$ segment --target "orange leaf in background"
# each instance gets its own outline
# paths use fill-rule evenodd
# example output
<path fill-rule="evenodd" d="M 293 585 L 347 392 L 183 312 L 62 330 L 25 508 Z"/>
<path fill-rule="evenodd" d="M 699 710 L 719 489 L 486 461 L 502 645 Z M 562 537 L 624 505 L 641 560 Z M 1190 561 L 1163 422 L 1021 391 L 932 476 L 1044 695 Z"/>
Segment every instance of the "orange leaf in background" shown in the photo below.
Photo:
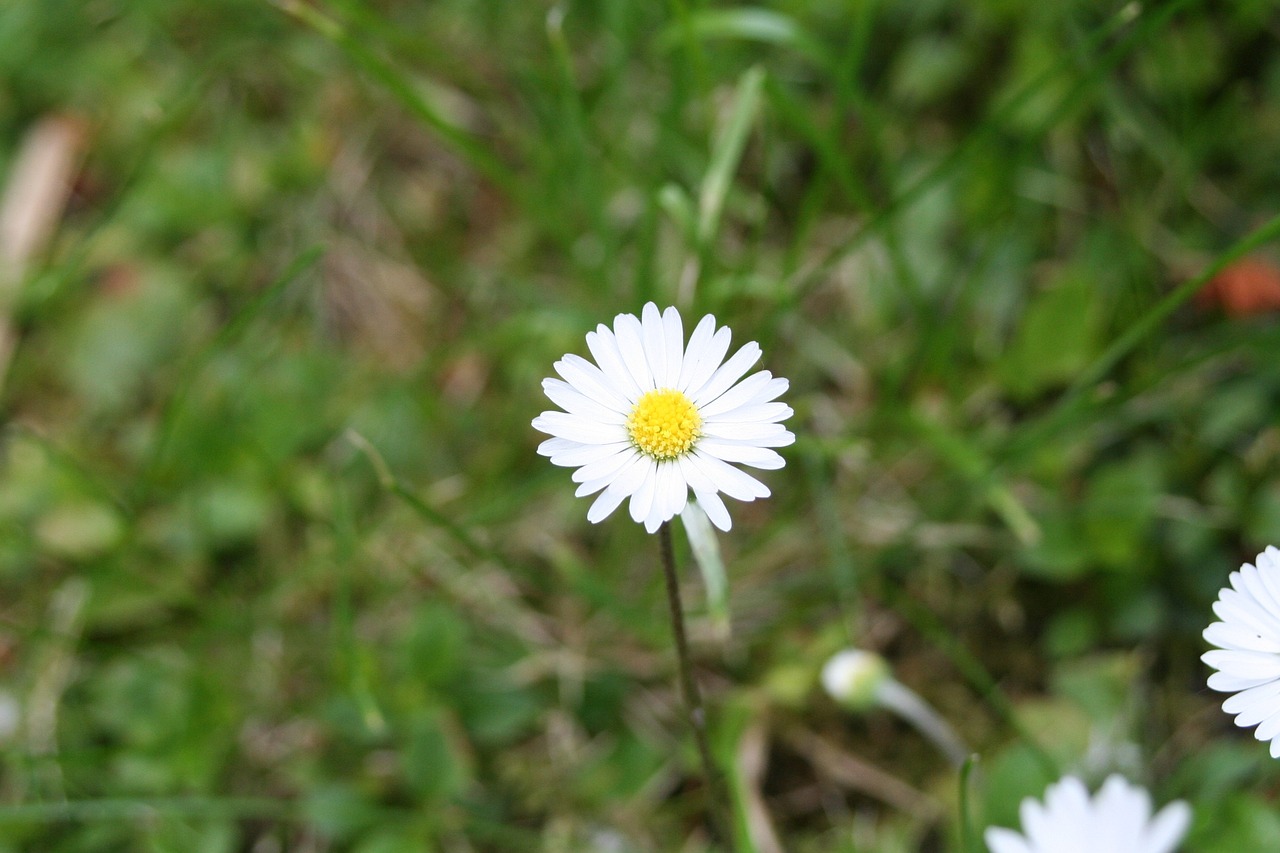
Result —
<path fill-rule="evenodd" d="M 1280 270 L 1272 263 L 1257 257 L 1242 259 L 1226 267 L 1207 284 L 1197 295 L 1197 301 L 1202 305 L 1220 305 L 1229 316 L 1240 317 L 1280 310 Z"/>

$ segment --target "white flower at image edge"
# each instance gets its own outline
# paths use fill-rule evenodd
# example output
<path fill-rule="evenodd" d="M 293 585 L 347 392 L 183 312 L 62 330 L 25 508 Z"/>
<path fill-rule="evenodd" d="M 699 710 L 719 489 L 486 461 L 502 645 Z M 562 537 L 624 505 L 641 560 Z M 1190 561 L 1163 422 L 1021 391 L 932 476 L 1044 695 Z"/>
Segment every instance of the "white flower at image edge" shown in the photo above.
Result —
<path fill-rule="evenodd" d="M 1212 623 L 1203 633 L 1204 640 L 1219 648 L 1202 654 L 1202 661 L 1219 671 L 1207 678 L 1210 689 L 1235 694 L 1223 701 L 1223 711 L 1235 715 L 1235 724 L 1245 728 L 1257 726 L 1254 736 L 1260 741 L 1270 741 L 1270 753 L 1273 758 L 1280 757 L 1280 549 L 1270 546 L 1256 557 L 1256 565 L 1247 563 L 1229 575 L 1230 588 L 1223 588 L 1212 608 L 1221 621 Z"/>
<path fill-rule="evenodd" d="M 1153 817 L 1150 796 L 1145 789 L 1131 784 L 1118 775 L 1111 775 L 1092 800 L 1082 780 L 1067 776 L 1047 789 L 1043 804 L 1032 798 L 1024 799 L 1020 807 L 1022 834 L 1003 828 L 987 828 L 985 839 L 991 853 L 1172 853 L 1187 831 L 1191 817 L 1190 807 L 1182 801 L 1171 803 Z"/>
<path fill-rule="evenodd" d="M 728 532 L 732 523 L 720 493 L 744 502 L 770 496 L 768 487 L 734 465 L 778 470 L 785 462 L 773 448 L 792 445 L 795 436 L 779 423 L 794 414 L 790 407 L 775 400 L 788 389 L 788 381 L 763 370 L 742 378 L 762 355 L 757 343 L 746 343 L 725 361 L 732 334 L 709 314 L 698 323 L 685 346 L 681 316 L 673 306 L 662 312 L 650 302 L 640 316 L 617 314 L 612 329 L 601 324 L 585 338 L 595 363 L 571 353 L 553 365 L 561 379 L 545 378 L 543 388 L 550 400 L 565 411 L 546 411 L 531 422 L 536 429 L 552 436 L 537 449 L 554 464 L 572 468 L 578 496 L 600 493 L 587 512 L 593 524 L 607 517 L 628 497 L 631 517 L 651 533 L 685 509 L 690 492 L 717 529 Z"/>

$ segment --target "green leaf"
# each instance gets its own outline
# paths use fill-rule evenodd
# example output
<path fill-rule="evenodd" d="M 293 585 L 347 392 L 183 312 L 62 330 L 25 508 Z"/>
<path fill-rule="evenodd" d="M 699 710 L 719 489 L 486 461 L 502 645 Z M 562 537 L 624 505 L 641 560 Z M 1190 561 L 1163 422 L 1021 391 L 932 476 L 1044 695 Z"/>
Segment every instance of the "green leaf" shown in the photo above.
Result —
<path fill-rule="evenodd" d="M 1280 543 L 1280 482 L 1273 482 L 1264 486 L 1257 495 L 1245 525 L 1246 532 L 1250 541 L 1258 543 Z"/>
<path fill-rule="evenodd" d="M 1105 466 L 1090 475 L 1081 508 L 1082 531 L 1086 545 L 1095 559 L 1105 566 L 1124 572 L 1132 573 L 1147 565 L 1141 554 L 1149 545 L 1149 537 L 1163 485 L 1163 472 L 1155 451 Z"/>
<path fill-rule="evenodd" d="M 1098 641 L 1099 633 L 1098 617 L 1090 607 L 1074 607 L 1054 617 L 1048 624 L 1044 639 L 1044 646 L 1048 654 L 1057 659 L 1071 658 L 1087 652 Z"/>
<path fill-rule="evenodd" d="M 1035 296 L 1027 308 L 1019 328 L 1002 361 L 1000 371 L 1005 387 L 1017 398 L 1029 398 L 1055 385 L 1066 384 L 1088 364 L 1098 350 L 1101 328 L 1097 291 L 1093 283 L 1083 276 L 1071 275 Z"/>
<path fill-rule="evenodd" d="M 36 528 L 36 535 L 42 547 L 52 554 L 66 558 L 82 560 L 101 555 L 115 547 L 121 540 L 124 534 L 124 523 L 119 514 L 113 507 L 99 502 L 77 501 L 58 505 L 39 519 Z"/>
<path fill-rule="evenodd" d="M 450 608 L 434 601 L 423 606 L 416 613 L 405 648 L 405 656 L 408 664 L 406 676 L 429 687 L 443 688 L 462 671 L 468 631 L 466 623 Z"/>
<path fill-rule="evenodd" d="M 317 783 L 307 792 L 303 805 L 303 811 L 308 821 L 314 825 L 325 835 L 338 840 L 348 839 L 376 823 L 379 818 L 376 807 L 355 787 L 353 782 L 341 782 Z"/>
<path fill-rule="evenodd" d="M 209 546 L 214 549 L 223 549 L 250 543 L 263 530 L 273 517 L 274 503 L 272 495 L 249 482 L 229 479 L 204 485 L 191 495 L 193 515 L 198 528 L 206 538 Z"/>
<path fill-rule="evenodd" d="M 137 271 L 135 279 L 122 284 L 119 292 L 109 291 L 98 297 L 70 327 L 62 373 L 79 397 L 92 408 L 106 412 L 115 412 L 131 404 L 155 373 L 166 366 L 186 340 L 206 319 L 189 292 L 187 276 L 177 270 L 157 267 Z"/>
<path fill-rule="evenodd" d="M 429 842 L 421 828 L 390 828 L 382 827 L 367 835 L 353 848 L 354 853 L 431 853 L 438 848 Z"/>
<path fill-rule="evenodd" d="M 419 796 L 431 800 L 447 799 L 461 792 L 470 776 L 459 745 L 460 734 L 443 713 L 426 711 L 417 714 L 410 721 L 402 758 L 405 777 L 410 786 Z"/>
<path fill-rule="evenodd" d="M 971 59 L 964 46 L 954 38 L 924 35 L 909 42 L 895 62 L 892 79 L 892 89 L 896 97 L 911 105 L 933 102 L 943 97 L 965 83 Z"/>
<path fill-rule="evenodd" d="M 1276 812 L 1274 804 L 1246 792 L 1239 792 L 1212 811 L 1198 810 L 1196 830 L 1189 839 L 1187 849 L 1193 849 L 1201 853 L 1238 853 L 1242 851 L 1280 850 L 1280 816 Z"/>
<path fill-rule="evenodd" d="M 1060 663 L 1053 674 L 1053 694 L 1069 699 L 1086 712 L 1097 727 L 1103 731 L 1114 728 L 1116 721 L 1122 719 L 1134 701 L 1134 686 L 1141 674 L 1142 662 L 1134 652 L 1121 652 L 1109 654 L 1097 654 Z"/>
<path fill-rule="evenodd" d="M 542 705 L 537 695 L 530 690 L 511 685 L 495 674 L 484 677 L 474 677 L 456 690 L 452 703 L 466 727 L 471 739 L 482 745 L 505 744 L 533 725 L 542 712 Z"/>

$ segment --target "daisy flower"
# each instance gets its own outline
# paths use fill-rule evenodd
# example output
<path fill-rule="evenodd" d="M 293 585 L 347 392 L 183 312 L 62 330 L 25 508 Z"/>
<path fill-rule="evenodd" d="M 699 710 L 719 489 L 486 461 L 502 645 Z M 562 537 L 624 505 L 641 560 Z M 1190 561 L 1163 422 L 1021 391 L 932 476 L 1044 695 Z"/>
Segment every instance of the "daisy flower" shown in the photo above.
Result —
<path fill-rule="evenodd" d="M 1191 817 L 1189 805 L 1180 801 L 1169 804 L 1153 817 L 1150 796 L 1145 789 L 1131 784 L 1118 775 L 1111 775 L 1091 801 L 1085 785 L 1076 777 L 1066 777 L 1047 789 L 1043 805 L 1032 797 L 1024 799 L 1019 810 L 1024 835 L 1008 829 L 992 827 L 986 830 L 985 839 L 991 853 L 1171 853 L 1187 831 Z"/>
<path fill-rule="evenodd" d="M 652 533 L 684 509 L 691 493 L 717 529 L 728 532 L 732 523 L 720 493 L 745 502 L 769 496 L 769 488 L 734 464 L 769 470 L 784 467 L 783 458 L 771 448 L 792 445 L 795 436 L 779 423 L 794 414 L 790 407 L 776 400 L 788 387 L 788 381 L 763 370 L 742 378 L 761 356 L 759 344 L 749 341 L 726 360 L 732 334 L 709 314 L 696 325 L 686 347 L 680 315 L 673 306 L 661 311 L 649 302 L 640 316 L 617 314 L 611 329 L 602 323 L 585 337 L 595 363 L 571 353 L 553 365 L 560 378 L 544 379 L 543 389 L 552 402 L 565 411 L 546 411 L 532 421 L 533 428 L 552 436 L 537 449 L 554 464 L 573 468 L 578 497 L 600 493 L 588 510 L 589 522 L 600 522 L 629 497 L 630 516 Z"/>
<path fill-rule="evenodd" d="M 1230 588 L 1223 588 L 1212 608 L 1221 621 L 1212 623 L 1203 633 L 1204 640 L 1219 648 L 1205 653 L 1201 660 L 1218 671 L 1207 678 L 1210 689 L 1235 694 L 1223 701 L 1223 711 L 1236 715 L 1235 724 L 1241 727 L 1259 726 L 1253 734 L 1259 741 L 1270 741 L 1270 755 L 1280 759 L 1280 550 L 1270 545 L 1256 557 L 1256 565 L 1245 563 L 1240 570 L 1229 575 Z"/>

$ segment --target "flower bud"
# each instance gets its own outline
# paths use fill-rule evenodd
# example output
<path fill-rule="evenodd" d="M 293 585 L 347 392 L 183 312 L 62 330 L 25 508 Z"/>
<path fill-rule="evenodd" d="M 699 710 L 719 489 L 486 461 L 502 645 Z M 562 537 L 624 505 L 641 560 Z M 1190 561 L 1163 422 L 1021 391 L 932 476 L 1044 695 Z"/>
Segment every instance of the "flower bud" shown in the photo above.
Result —
<path fill-rule="evenodd" d="M 874 653 L 856 649 L 847 649 L 834 654 L 822 668 L 821 680 L 826 691 L 839 703 L 853 710 L 865 710 L 877 704 L 881 688 L 892 679 L 890 668 L 883 658 Z"/>

